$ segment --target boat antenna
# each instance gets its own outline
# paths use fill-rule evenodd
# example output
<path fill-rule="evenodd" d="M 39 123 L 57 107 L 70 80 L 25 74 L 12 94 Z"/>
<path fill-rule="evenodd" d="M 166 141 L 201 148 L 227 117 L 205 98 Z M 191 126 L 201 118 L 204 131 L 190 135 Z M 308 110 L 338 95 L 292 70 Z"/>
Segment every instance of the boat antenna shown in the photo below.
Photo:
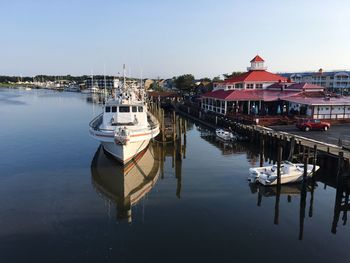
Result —
<path fill-rule="evenodd" d="M 123 87 L 125 90 L 125 83 L 126 85 L 125 80 L 126 82 L 125 77 L 125 64 L 123 64 Z"/>
<path fill-rule="evenodd" d="M 104 62 L 104 104 L 106 101 L 106 67 Z"/>
<path fill-rule="evenodd" d="M 142 79 L 143 75 L 142 77 L 143 71 L 142 73 L 142 69 L 141 67 L 141 71 L 140 82 L 140 87 L 142 91 L 143 82 L 142 84 Z"/>
<path fill-rule="evenodd" d="M 93 68 L 91 71 L 91 79 L 92 77 L 91 86 L 91 91 L 93 87 L 93 81 L 94 83 L 93 76 Z"/>

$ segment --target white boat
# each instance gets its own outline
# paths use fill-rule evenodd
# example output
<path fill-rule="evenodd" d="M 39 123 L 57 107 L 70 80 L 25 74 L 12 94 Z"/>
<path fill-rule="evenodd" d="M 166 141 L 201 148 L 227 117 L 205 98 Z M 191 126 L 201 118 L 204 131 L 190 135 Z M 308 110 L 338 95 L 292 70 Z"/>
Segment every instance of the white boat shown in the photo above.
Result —
<path fill-rule="evenodd" d="M 233 140 L 235 138 L 232 132 L 227 131 L 222 129 L 216 129 L 216 136 L 223 140 L 228 141 Z"/>
<path fill-rule="evenodd" d="M 68 86 L 64 88 L 64 91 L 71 92 L 80 92 L 80 88 L 79 85 L 73 84 L 72 84 L 68 85 Z"/>
<path fill-rule="evenodd" d="M 115 205 L 117 212 L 117 220 L 128 220 L 128 222 L 132 222 L 132 207 L 134 206 L 151 191 L 159 178 L 160 170 L 159 154 L 156 147 L 151 145 L 140 154 L 131 162 L 124 166 L 120 164 L 111 157 L 107 156 L 101 147 L 96 152 L 91 164 L 92 183 L 99 194 L 107 201 Z"/>
<path fill-rule="evenodd" d="M 252 182 L 258 182 L 264 185 L 277 185 L 277 165 L 271 165 L 273 166 L 258 167 L 249 169 L 249 175 L 248 180 Z M 299 182 L 303 180 L 304 168 L 304 164 L 298 163 L 285 162 L 280 165 L 281 184 L 294 183 Z M 313 165 L 309 164 L 307 166 L 307 177 L 311 177 L 313 174 Z M 315 172 L 321 167 L 315 165 Z"/>
<path fill-rule="evenodd" d="M 159 134 L 159 124 L 157 120 L 147 109 L 147 105 L 145 102 L 145 94 L 143 89 L 135 86 L 127 86 L 124 79 L 124 83 L 115 90 L 114 98 L 105 100 L 102 113 L 90 122 L 90 133 L 92 137 L 100 141 L 104 149 L 118 160 L 124 164 L 133 159 L 133 157 L 144 150 L 148 145 L 150 140 Z"/>
<path fill-rule="evenodd" d="M 82 90 L 81 93 L 86 94 L 94 94 L 101 93 L 100 89 L 98 87 L 94 86 L 93 87 L 86 89 Z"/>

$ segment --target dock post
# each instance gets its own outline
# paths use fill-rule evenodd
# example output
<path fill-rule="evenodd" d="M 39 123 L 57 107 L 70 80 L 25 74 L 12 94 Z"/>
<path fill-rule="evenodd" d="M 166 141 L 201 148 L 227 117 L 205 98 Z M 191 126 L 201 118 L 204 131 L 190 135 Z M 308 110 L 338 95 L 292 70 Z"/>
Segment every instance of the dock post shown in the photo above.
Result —
<path fill-rule="evenodd" d="M 342 177 L 344 162 L 344 152 L 340 151 L 339 153 L 338 162 L 338 167 L 337 180 L 337 184 L 340 185 L 342 184 Z"/>
<path fill-rule="evenodd" d="M 316 169 L 317 157 L 317 146 L 315 143 L 314 147 L 313 151 L 314 149 L 313 158 L 313 173 L 314 173 Z"/>
<path fill-rule="evenodd" d="M 161 113 L 162 129 L 162 142 L 164 143 L 166 139 L 164 138 L 166 138 L 165 133 L 165 118 L 164 109 L 161 109 Z"/>
<path fill-rule="evenodd" d="M 173 141 L 177 140 L 176 139 L 176 116 L 175 109 L 173 112 L 172 121 L 173 137 Z"/>
<path fill-rule="evenodd" d="M 187 129 L 187 120 L 184 119 L 183 122 L 184 122 L 183 126 L 184 132 L 184 144 L 186 144 L 187 138 L 186 139 L 187 133 L 186 135 Z"/>
<path fill-rule="evenodd" d="M 304 166 L 303 177 L 303 181 L 305 181 L 307 177 L 307 170 L 308 162 L 308 158 L 304 153 L 303 155 Z"/>
<path fill-rule="evenodd" d="M 179 149 L 178 151 L 179 159 L 182 160 L 182 125 L 181 121 L 182 121 L 180 117 L 178 119 L 178 128 L 179 126 L 178 133 L 178 139 Z"/>
<path fill-rule="evenodd" d="M 260 167 L 263 167 L 264 161 L 264 155 L 265 147 L 265 143 L 263 135 L 261 135 L 260 138 Z"/>
<path fill-rule="evenodd" d="M 281 163 L 283 151 L 283 149 L 281 145 L 278 145 L 277 158 L 277 185 L 280 186 L 281 182 L 281 173 L 280 169 L 281 167 Z"/>
<path fill-rule="evenodd" d="M 289 161 L 292 161 L 294 152 L 295 144 L 295 138 L 293 135 L 290 139 L 290 150 L 288 158 Z"/>

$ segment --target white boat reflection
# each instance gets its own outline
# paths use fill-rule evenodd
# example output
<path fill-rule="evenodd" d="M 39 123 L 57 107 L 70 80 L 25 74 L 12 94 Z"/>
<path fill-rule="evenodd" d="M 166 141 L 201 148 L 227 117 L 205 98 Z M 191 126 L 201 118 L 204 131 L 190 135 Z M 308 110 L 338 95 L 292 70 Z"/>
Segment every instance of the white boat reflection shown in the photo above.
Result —
<path fill-rule="evenodd" d="M 127 219 L 130 223 L 132 220 L 132 207 L 150 191 L 156 183 L 160 173 L 160 163 L 158 158 L 154 158 L 157 156 L 157 149 L 151 145 L 124 166 L 122 165 L 111 156 L 104 152 L 103 148 L 99 147 L 94 157 L 91 165 L 92 183 L 96 190 L 105 198 L 116 206 L 117 214 L 117 220 Z"/>

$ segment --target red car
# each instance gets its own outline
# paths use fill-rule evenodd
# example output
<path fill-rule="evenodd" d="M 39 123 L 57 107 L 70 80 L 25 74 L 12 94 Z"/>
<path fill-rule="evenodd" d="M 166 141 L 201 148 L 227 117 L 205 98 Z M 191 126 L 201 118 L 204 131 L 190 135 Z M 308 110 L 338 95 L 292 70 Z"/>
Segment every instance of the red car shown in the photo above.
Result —
<path fill-rule="evenodd" d="M 296 124 L 296 127 L 300 129 L 301 130 L 307 131 L 312 130 L 322 130 L 327 131 L 330 127 L 330 123 L 315 119 L 299 119 Z"/>

